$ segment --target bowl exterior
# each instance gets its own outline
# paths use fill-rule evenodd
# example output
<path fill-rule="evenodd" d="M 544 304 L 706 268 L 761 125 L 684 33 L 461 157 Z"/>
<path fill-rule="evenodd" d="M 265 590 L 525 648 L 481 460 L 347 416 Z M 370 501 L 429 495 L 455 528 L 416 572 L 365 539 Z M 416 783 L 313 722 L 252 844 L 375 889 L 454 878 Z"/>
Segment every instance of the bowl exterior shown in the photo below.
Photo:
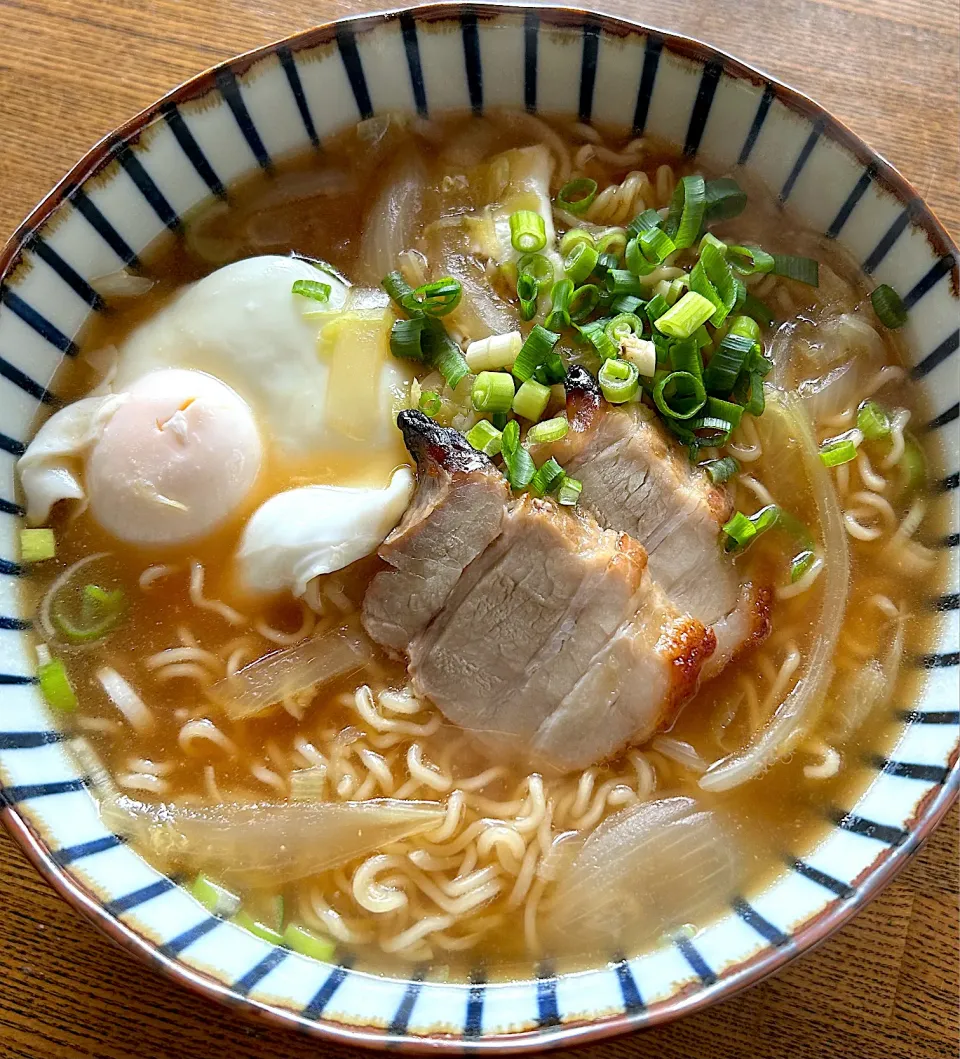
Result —
<path fill-rule="evenodd" d="M 958 539 L 960 310 L 957 253 L 945 231 L 902 177 L 843 126 L 806 98 L 703 44 L 599 14 L 558 8 L 491 4 L 441 4 L 339 21 L 240 56 L 187 82 L 98 144 L 34 211 L 0 255 L 0 777 L 4 822 L 51 884 L 117 940 L 208 995 L 284 1023 L 360 1045 L 429 1050 L 532 1050 L 646 1026 L 707 1005 L 761 979 L 841 925 L 901 867 L 945 813 L 960 786 Z M 325 138 L 356 121 L 392 111 L 429 114 L 506 107 L 622 125 L 669 141 L 725 171 L 743 170 L 766 185 L 810 227 L 840 244 L 876 282 L 893 282 L 912 311 L 905 333 L 912 376 L 925 391 L 941 465 L 937 472 L 951 559 L 949 580 L 929 602 L 941 613 L 934 645 L 914 663 L 924 670 L 923 689 L 915 709 L 892 709 L 898 734 L 889 757 L 869 762 L 870 780 L 857 804 L 833 807 L 829 832 L 814 846 L 785 854 L 782 874 L 761 891 L 739 897 L 722 918 L 696 935 L 631 960 L 616 955 L 598 969 L 560 976 L 543 963 L 515 982 L 487 982 L 480 967 L 465 984 L 433 981 L 428 974 L 400 980 L 308 960 L 210 915 L 174 881 L 158 873 L 103 827 L 83 776 L 39 694 L 20 580 L 28 573 L 17 560 L 22 510 L 16 500 L 15 465 L 45 411 L 58 405 L 53 376 L 91 314 L 105 309 L 92 281 L 123 266 L 136 271 L 145 248 L 166 231 L 181 232 L 185 213 L 242 177 L 295 151 L 322 150 Z"/>

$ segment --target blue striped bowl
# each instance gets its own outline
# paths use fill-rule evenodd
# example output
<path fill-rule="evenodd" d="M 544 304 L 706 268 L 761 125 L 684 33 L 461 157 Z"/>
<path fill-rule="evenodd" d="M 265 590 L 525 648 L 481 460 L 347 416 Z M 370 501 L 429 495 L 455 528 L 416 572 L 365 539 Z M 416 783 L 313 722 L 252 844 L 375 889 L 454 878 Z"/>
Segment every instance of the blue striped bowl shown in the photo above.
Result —
<path fill-rule="evenodd" d="M 724 917 L 692 939 L 583 973 L 556 976 L 548 966 L 531 967 L 527 980 L 488 984 L 479 970 L 467 984 L 381 977 L 307 960 L 217 919 L 103 828 L 88 792 L 37 691 L 16 562 L 19 516 L 13 467 L 35 427 L 39 404 L 57 405 L 49 384 L 62 357 L 76 354 L 75 337 L 87 318 L 103 308 L 90 279 L 138 263 L 138 256 L 165 228 L 178 232 L 184 211 L 287 152 L 317 148 L 336 130 L 384 110 L 436 111 L 499 106 L 552 111 L 626 125 L 664 138 L 726 170 L 741 167 L 777 194 L 812 228 L 837 241 L 876 281 L 895 281 L 913 312 L 906 333 L 913 376 L 928 394 L 949 513 L 948 548 L 958 545 L 958 349 L 960 345 L 957 252 L 939 223 L 899 173 L 810 100 L 702 44 L 600 15 L 571 10 L 486 4 L 449 4 L 343 20 L 255 51 L 198 76 L 137 116 L 94 148 L 32 213 L 0 255 L 0 557 L 0 776 L 4 823 L 55 888 L 110 935 L 194 988 L 288 1025 L 362 1045 L 455 1049 L 527 1050 L 627 1031 L 698 1009 L 767 975 L 844 923 L 903 865 L 946 812 L 959 786 L 957 563 L 945 594 L 932 601 L 942 614 L 935 640 L 918 663 L 927 671 L 918 707 L 890 718 L 901 726 L 890 758 L 879 759 L 859 802 L 834 808 L 832 831 L 814 847 L 792 850 L 779 877 L 761 891 L 737 899 Z"/>

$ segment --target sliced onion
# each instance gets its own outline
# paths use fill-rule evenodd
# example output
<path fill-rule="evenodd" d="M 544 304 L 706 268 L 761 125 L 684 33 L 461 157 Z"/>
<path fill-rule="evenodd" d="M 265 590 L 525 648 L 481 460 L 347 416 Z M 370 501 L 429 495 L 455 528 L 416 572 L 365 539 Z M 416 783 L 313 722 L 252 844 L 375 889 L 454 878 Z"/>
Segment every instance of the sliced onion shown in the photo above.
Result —
<path fill-rule="evenodd" d="M 797 448 L 814 497 L 823 541 L 824 570 L 820 577 L 823 588 L 821 608 L 815 621 L 816 641 L 798 680 L 768 723 L 746 747 L 713 763 L 698 783 L 702 789 L 713 791 L 727 790 L 756 777 L 788 752 L 813 718 L 826 693 L 832 673 L 831 658 L 837 642 L 845 610 L 849 583 L 849 554 L 842 513 L 829 476 L 818 455 L 818 448 L 800 399 L 794 395 L 769 390 L 765 414 L 758 422 L 764 429 L 777 431 L 777 442 L 764 446 L 767 451 L 778 451 L 786 459 L 793 459 Z"/>
<path fill-rule="evenodd" d="M 633 951 L 661 936 L 670 934 L 689 922 L 700 923 L 735 892 L 742 864 L 731 826 L 724 824 L 715 812 L 704 810 L 690 797 L 671 797 L 637 804 L 608 818 L 588 837 L 571 865 L 561 874 L 544 931 L 554 951 L 598 952 Z"/>
<path fill-rule="evenodd" d="M 423 199 L 428 177 L 426 169 L 419 153 L 408 149 L 388 169 L 378 192 L 367 213 L 359 252 L 358 275 L 361 282 L 377 284 L 391 271 L 397 267 L 399 254 L 413 246 L 417 229 L 422 221 Z"/>
<path fill-rule="evenodd" d="M 361 669 L 371 656 L 371 645 L 362 633 L 345 626 L 308 640 L 290 649 L 270 653 L 213 685 L 208 693 L 222 705 L 232 720 L 244 719 L 262 713 L 283 700 Z"/>
<path fill-rule="evenodd" d="M 831 731 L 835 739 L 842 744 L 850 739 L 866 720 L 870 716 L 884 707 L 892 695 L 903 652 L 905 635 L 905 617 L 900 613 L 895 620 L 895 629 L 891 644 L 883 660 L 875 658 L 868 661 L 849 682 L 840 685 L 831 714 Z"/>
<path fill-rule="evenodd" d="M 97 671 L 96 676 L 107 696 L 136 731 L 143 732 L 150 730 L 155 722 L 152 713 L 129 683 L 115 670 L 109 667 L 102 667 Z"/>
<path fill-rule="evenodd" d="M 110 273 L 92 280 L 91 285 L 103 298 L 116 297 L 134 297 L 142 295 L 150 291 L 155 284 L 155 280 L 134 274 L 125 269 L 121 269 L 115 272 Z"/>
<path fill-rule="evenodd" d="M 147 804 L 123 795 L 105 799 L 100 808 L 104 824 L 116 833 L 133 840 L 163 862 L 165 870 L 201 868 L 224 885 L 239 887 L 276 887 L 339 866 L 397 840 L 437 827 L 444 818 L 444 808 L 438 803 L 389 799 L 336 803 L 308 802 L 222 804 L 206 807 L 188 807 L 169 803 Z"/>

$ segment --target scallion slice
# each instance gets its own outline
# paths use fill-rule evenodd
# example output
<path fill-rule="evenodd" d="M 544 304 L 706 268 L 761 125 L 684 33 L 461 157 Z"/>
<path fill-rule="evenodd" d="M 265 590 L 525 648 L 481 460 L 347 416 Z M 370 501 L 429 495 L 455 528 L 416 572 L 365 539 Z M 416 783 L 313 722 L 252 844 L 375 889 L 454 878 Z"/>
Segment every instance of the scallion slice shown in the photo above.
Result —
<path fill-rule="evenodd" d="M 627 224 L 626 231 L 628 239 L 637 237 L 644 231 L 663 226 L 664 222 L 657 210 L 650 208 L 643 211 Z"/>
<path fill-rule="evenodd" d="M 622 295 L 616 297 L 611 304 L 610 309 L 614 314 L 629 313 L 635 313 L 644 303 L 643 298 L 632 295 Z"/>
<path fill-rule="evenodd" d="M 526 275 L 535 280 L 539 288 L 543 289 L 553 282 L 554 276 L 553 264 L 546 256 L 540 253 L 530 253 L 522 256 L 517 263 L 517 269 L 518 275 Z"/>
<path fill-rule="evenodd" d="M 547 356 L 553 349 L 559 339 L 560 335 L 537 324 L 532 329 L 523 344 L 514 362 L 512 372 L 515 377 L 522 382 L 532 378 L 537 367 L 544 362 Z"/>
<path fill-rule="evenodd" d="M 612 268 L 606 274 L 606 287 L 615 296 L 627 294 L 635 296 L 639 296 L 643 289 L 637 276 L 628 269 Z"/>
<path fill-rule="evenodd" d="M 64 599 L 60 595 L 54 598 L 50 611 L 50 620 L 60 636 L 69 643 L 76 644 L 92 643 L 106 636 L 118 627 L 126 614 L 126 596 L 121 588 L 109 590 L 95 584 L 86 584 L 80 593 L 79 608 L 69 612 Z"/>
<path fill-rule="evenodd" d="M 687 339 L 677 340 L 671 344 L 669 356 L 671 366 L 674 371 L 687 372 L 701 378 L 703 374 L 703 367 L 702 360 L 696 340 L 692 337 Z"/>
<path fill-rule="evenodd" d="M 508 368 L 512 365 L 522 346 L 523 340 L 520 331 L 513 331 L 505 334 L 495 335 L 471 342 L 467 348 L 465 358 L 471 371 L 475 373 L 485 370 L 497 370 Z"/>
<path fill-rule="evenodd" d="M 664 416 L 670 419 L 688 420 L 696 416 L 706 403 L 706 392 L 701 379 L 692 373 L 676 371 L 662 374 L 655 383 L 653 391 L 654 402 Z"/>
<path fill-rule="evenodd" d="M 492 457 L 500 453 L 503 433 L 486 420 L 480 420 L 465 435 L 467 441 L 473 448 Z"/>
<path fill-rule="evenodd" d="M 561 356 L 554 350 L 549 353 L 541 364 L 535 369 L 534 378 L 537 382 L 550 386 L 563 382 L 566 376 L 566 367 Z"/>
<path fill-rule="evenodd" d="M 546 232 L 543 217 L 538 213 L 532 210 L 519 210 L 510 215 L 509 221 L 512 246 L 518 252 L 523 254 L 539 252 L 546 246 Z"/>
<path fill-rule="evenodd" d="M 58 659 L 50 659 L 38 665 L 37 676 L 41 692 L 45 700 L 51 708 L 60 712 L 73 712 L 77 707 L 77 698 L 62 661 Z"/>
<path fill-rule="evenodd" d="M 403 318 L 395 320 L 391 328 L 390 339 L 390 346 L 391 352 L 396 358 L 418 361 L 424 361 L 424 352 L 422 346 L 424 320 L 421 316 L 409 319 Z"/>
<path fill-rule="evenodd" d="M 593 283 L 582 285 L 575 290 L 569 305 L 569 316 L 572 323 L 581 323 L 587 319 L 597 307 L 600 301 L 601 293 L 598 287 Z"/>
<path fill-rule="evenodd" d="M 331 285 L 320 281 L 300 279 L 295 281 L 292 286 L 292 294 L 323 303 L 328 302 L 332 289 Z"/>
<path fill-rule="evenodd" d="M 740 470 L 740 466 L 736 458 L 727 456 L 720 459 L 707 461 L 699 466 L 707 473 L 713 484 L 718 485 L 725 483 Z"/>
<path fill-rule="evenodd" d="M 545 322 L 546 328 L 551 331 L 557 331 L 570 325 L 569 305 L 574 289 L 574 284 L 568 277 L 555 282 L 552 289 L 551 298 L 551 310 Z"/>
<path fill-rule="evenodd" d="M 597 263 L 599 256 L 598 250 L 584 242 L 577 242 L 569 253 L 564 257 L 564 269 L 569 280 L 576 285 L 582 284 L 592 273 Z"/>
<path fill-rule="evenodd" d="M 774 320 L 774 314 L 764 302 L 755 296 L 748 293 L 740 306 L 745 314 L 757 321 L 762 326 L 770 326 Z"/>
<path fill-rule="evenodd" d="M 453 340 L 439 321 L 425 316 L 421 342 L 425 360 L 442 374 L 448 386 L 454 389 L 464 377 L 470 373 L 467 363 L 459 347 Z"/>
<path fill-rule="evenodd" d="M 429 316 L 438 317 L 446 315 L 454 310 L 460 302 L 462 295 L 462 288 L 460 282 L 454 278 L 449 276 L 424 284 L 413 291 L 412 297 L 416 302 L 421 311 Z"/>
<path fill-rule="evenodd" d="M 739 426 L 745 410 L 742 405 L 729 401 L 723 400 L 713 396 L 708 396 L 704 409 L 705 415 L 722 419 L 728 421 L 732 430 Z"/>
<path fill-rule="evenodd" d="M 635 397 L 639 389 L 639 372 L 636 366 L 629 361 L 610 358 L 605 360 L 598 373 L 598 382 L 602 392 L 607 401 L 612 404 L 619 404 L 627 402 Z"/>
<path fill-rule="evenodd" d="M 646 303 L 645 309 L 646 314 L 652 325 L 655 324 L 656 320 L 668 312 L 671 307 L 663 295 L 658 293 Z"/>
<path fill-rule="evenodd" d="M 336 950 L 336 942 L 329 938 L 322 937 L 298 925 L 292 923 L 287 925 L 282 937 L 283 946 L 302 955 L 324 962 L 330 962 L 334 957 Z"/>
<path fill-rule="evenodd" d="M 688 291 L 677 303 L 666 312 L 656 318 L 654 325 L 660 332 L 674 338 L 688 338 L 714 315 L 716 308 L 713 302 L 693 291 Z"/>
<path fill-rule="evenodd" d="M 427 390 L 422 392 L 418 402 L 418 409 L 426 415 L 432 418 L 436 416 L 440 411 L 442 407 L 442 400 L 439 394 L 434 391 Z"/>
<path fill-rule="evenodd" d="M 550 387 L 540 383 L 533 379 L 528 379 L 522 383 L 516 392 L 512 402 L 513 411 L 518 415 L 532 422 L 537 422 L 542 416 L 549 402 L 551 394 Z"/>
<path fill-rule="evenodd" d="M 596 245 L 599 254 L 609 254 L 619 259 L 624 255 L 627 243 L 626 231 L 622 228 L 613 228 L 605 231 L 597 238 Z"/>
<path fill-rule="evenodd" d="M 744 410 L 756 418 L 763 414 L 765 407 L 765 395 L 763 381 L 763 376 L 758 372 L 754 371 L 749 373 L 749 380 L 750 386 L 749 393 L 749 397 L 744 403 Z"/>
<path fill-rule="evenodd" d="M 656 266 L 647 259 L 640 244 L 639 236 L 628 241 L 625 251 L 625 263 L 629 272 L 638 277 L 645 276 L 651 273 Z"/>
<path fill-rule="evenodd" d="M 768 273 L 773 270 L 775 263 L 774 257 L 759 247 L 748 245 L 729 246 L 727 253 L 727 258 L 733 268 L 742 275 L 752 275 L 756 273 Z"/>
<path fill-rule="evenodd" d="M 774 263 L 771 271 L 775 274 L 801 282 L 814 287 L 819 287 L 819 264 L 815 259 L 799 256 L 783 254 L 772 254 Z"/>
<path fill-rule="evenodd" d="M 634 313 L 620 313 L 605 325 L 606 332 L 613 341 L 618 344 L 624 338 L 629 335 L 640 337 L 643 333 L 643 322 Z"/>
<path fill-rule="evenodd" d="M 751 540 L 757 536 L 758 530 L 752 521 L 740 511 L 736 511 L 731 519 L 722 527 L 722 532 L 728 536 L 727 550 L 742 550 Z"/>
<path fill-rule="evenodd" d="M 699 175 L 683 176 L 677 185 L 670 203 L 668 215 L 664 224 L 664 230 L 673 240 L 678 250 L 690 247 L 698 239 L 706 207 L 705 179 Z"/>
<path fill-rule="evenodd" d="M 56 542 L 54 532 L 51 528 L 27 528 L 20 531 L 20 555 L 22 563 L 33 564 L 54 558 L 56 553 Z"/>
<path fill-rule="evenodd" d="M 832 468 L 850 462 L 856 458 L 857 449 L 853 440 L 849 438 L 844 438 L 826 442 L 820 447 L 820 458 L 825 467 Z"/>
<path fill-rule="evenodd" d="M 797 554 L 791 559 L 790 574 L 790 582 L 793 584 L 800 580 L 812 566 L 816 558 L 816 553 L 812 550 L 806 549 Z"/>
<path fill-rule="evenodd" d="M 705 185 L 705 204 L 704 221 L 716 221 L 732 219 L 742 213 L 747 204 L 747 195 L 733 178 L 722 177 L 713 180 L 707 181 Z"/>
<path fill-rule="evenodd" d="M 399 271 L 390 272 L 383 280 L 381 284 L 392 300 L 406 312 L 417 312 L 414 296 L 414 292 Z"/>
<path fill-rule="evenodd" d="M 871 300 L 875 313 L 883 325 L 890 329 L 897 329 L 903 326 L 907 320 L 907 309 L 896 290 L 887 284 L 880 284 L 871 294 Z"/>
<path fill-rule="evenodd" d="M 708 393 L 716 395 L 725 395 L 731 392 L 747 357 L 754 345 L 752 340 L 739 334 L 734 334 L 728 331 L 715 351 L 704 371 L 704 382 Z"/>
<path fill-rule="evenodd" d="M 239 896 L 225 887 L 217 883 L 201 872 L 196 877 L 190 887 L 190 894 L 214 915 L 222 917 L 229 917 L 235 914 L 240 907 L 241 901 Z"/>
<path fill-rule="evenodd" d="M 527 440 L 529 444 L 550 443 L 558 441 L 568 434 L 569 424 L 566 416 L 558 416 L 551 419 L 539 422 L 530 427 L 527 433 Z"/>
<path fill-rule="evenodd" d="M 579 327 L 580 334 L 589 341 L 601 358 L 605 360 L 616 356 L 618 352 L 617 346 L 607 333 L 603 321 L 598 320 L 584 324 Z"/>
<path fill-rule="evenodd" d="M 662 264 L 677 248 L 673 240 L 665 232 L 658 228 L 650 228 L 641 232 L 637 238 L 639 246 L 648 261 L 655 264 Z"/>
<path fill-rule="evenodd" d="M 476 377 L 471 394 L 471 400 L 476 411 L 489 413 L 506 412 L 510 410 L 514 399 L 514 384 L 512 374 L 505 372 L 482 371 Z"/>
<path fill-rule="evenodd" d="M 561 256 L 565 258 L 573 251 L 574 247 L 582 243 L 592 248 L 595 246 L 595 241 L 593 236 L 590 232 L 583 229 L 575 228 L 569 230 L 560 238 L 559 245 L 559 251 Z"/>
<path fill-rule="evenodd" d="M 555 201 L 560 208 L 577 215 L 585 213 L 592 204 L 597 194 L 598 186 L 595 180 L 585 177 L 581 177 L 572 180 L 565 184 L 558 193 Z"/>
<path fill-rule="evenodd" d="M 891 420 L 885 409 L 875 401 L 867 400 L 862 403 L 858 411 L 857 420 L 857 427 L 868 441 L 875 441 L 888 437 L 891 431 Z"/>
<path fill-rule="evenodd" d="M 527 449 L 520 444 L 520 434 L 519 425 L 516 420 L 511 420 L 504 426 L 501 442 L 501 452 L 506 470 L 508 481 L 513 489 L 522 489 L 529 485 L 535 472 L 535 464 Z"/>
<path fill-rule="evenodd" d="M 720 326 L 724 321 L 736 303 L 737 293 L 731 268 L 723 254 L 713 244 L 707 244 L 702 249 L 700 259 L 690 274 L 690 289 L 706 298 L 714 304 L 715 310 L 710 321 L 715 326 Z"/>
<path fill-rule="evenodd" d="M 558 462 L 552 456 L 536 471 L 530 483 L 529 488 L 534 495 L 542 497 L 559 485 L 564 477 L 564 473 Z"/>
<path fill-rule="evenodd" d="M 582 490 L 582 483 L 577 479 L 565 475 L 557 492 L 557 499 L 559 504 L 565 506 L 574 506 L 578 503 Z"/>
<path fill-rule="evenodd" d="M 283 944 L 283 937 L 280 932 L 259 921 L 246 911 L 242 909 L 232 917 L 231 922 L 272 945 L 279 946 Z"/>

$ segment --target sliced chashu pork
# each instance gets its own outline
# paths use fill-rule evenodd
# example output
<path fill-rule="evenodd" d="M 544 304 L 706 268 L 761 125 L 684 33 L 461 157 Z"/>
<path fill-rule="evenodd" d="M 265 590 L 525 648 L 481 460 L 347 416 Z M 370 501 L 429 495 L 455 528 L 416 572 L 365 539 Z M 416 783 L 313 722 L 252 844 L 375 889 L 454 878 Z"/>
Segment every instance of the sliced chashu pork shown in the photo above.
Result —
<path fill-rule="evenodd" d="M 415 412 L 404 412 L 398 421 L 418 466 L 418 495 L 398 528 L 386 540 L 379 554 L 394 568 L 377 575 L 364 602 L 364 625 L 372 637 L 390 648 L 406 650 L 414 690 L 434 701 L 448 719 L 502 747 L 560 769 L 580 768 L 609 756 L 630 742 L 640 742 L 672 724 L 681 705 L 695 692 L 702 666 L 715 647 L 715 636 L 699 621 L 679 611 L 648 575 L 646 551 L 626 534 L 601 529 L 592 518 L 560 509 L 551 501 L 526 498 L 511 502 L 503 478 L 486 457 L 464 453 L 462 438 Z"/>
<path fill-rule="evenodd" d="M 691 466 L 686 454 L 642 405 L 615 408 L 602 401 L 595 379 L 582 368 L 571 368 L 567 381 L 567 407 L 571 428 L 564 440 L 534 453 L 538 463 L 552 454 L 569 474 L 583 482 L 580 505 L 604 527 L 629 533 L 647 549 L 651 576 L 678 607 L 714 629 L 719 646 L 704 670 L 704 678 L 717 674 L 745 645 L 761 641 L 769 631 L 770 589 L 741 582 L 734 561 L 721 550 L 721 528 L 734 510 L 728 490 L 713 485 L 704 473 Z"/>

